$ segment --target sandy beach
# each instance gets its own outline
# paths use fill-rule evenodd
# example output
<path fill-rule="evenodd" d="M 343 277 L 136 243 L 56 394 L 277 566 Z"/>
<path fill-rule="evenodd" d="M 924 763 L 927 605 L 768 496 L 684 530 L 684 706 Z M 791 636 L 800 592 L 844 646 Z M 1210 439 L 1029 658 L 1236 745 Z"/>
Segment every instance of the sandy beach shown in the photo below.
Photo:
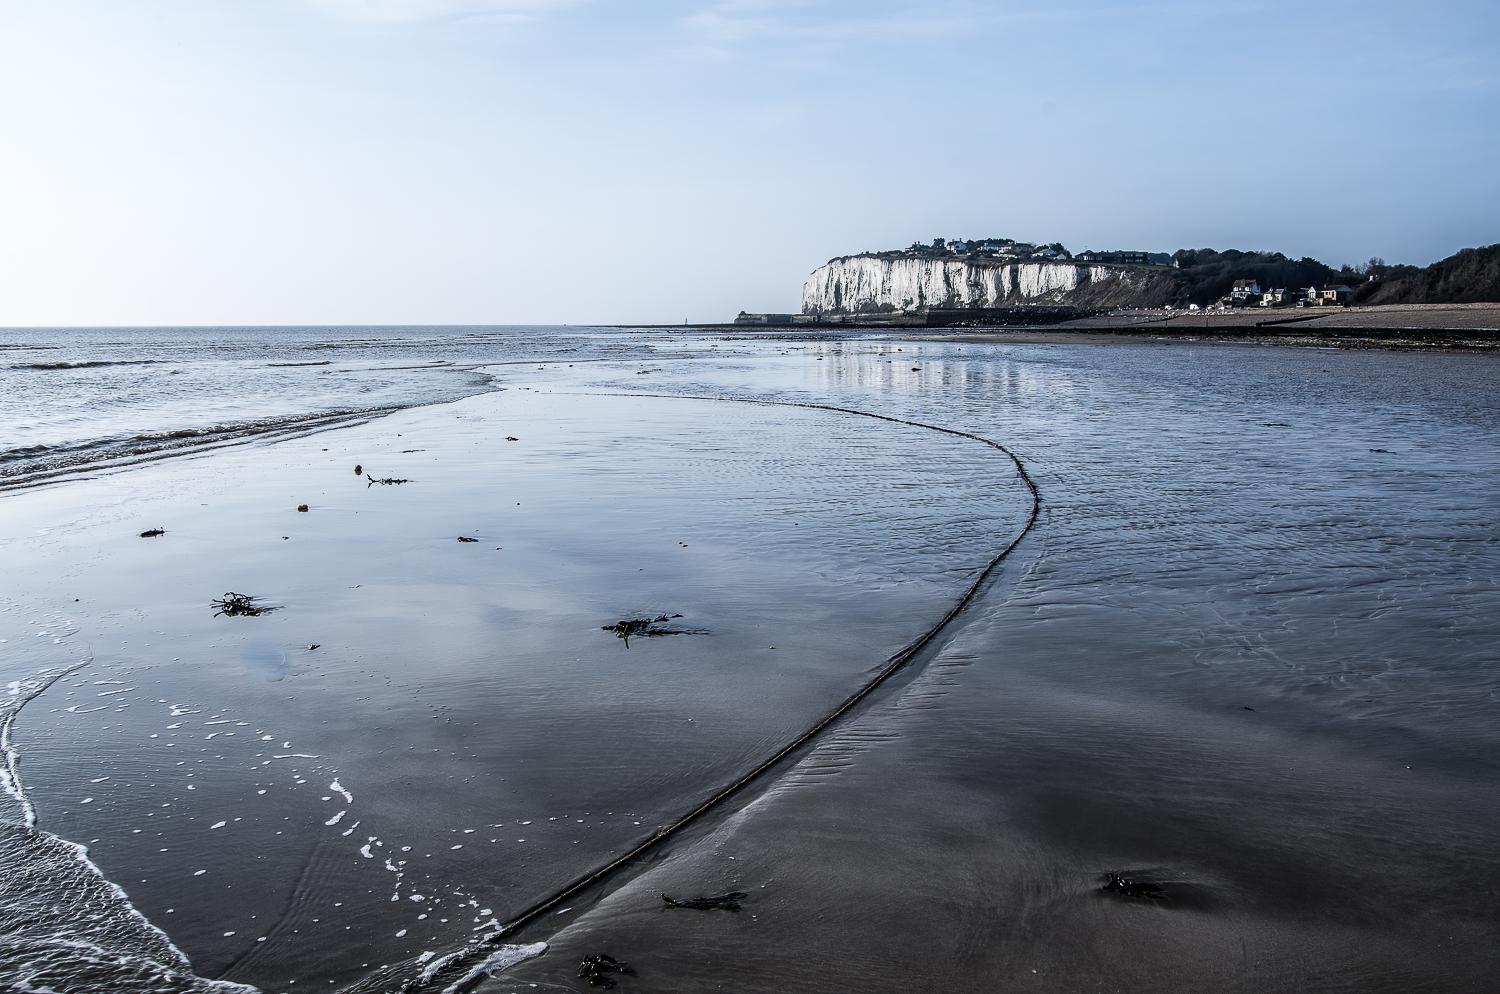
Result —
<path fill-rule="evenodd" d="M 15 778 L 4 848 L 10 890 L 69 871 L 85 882 L 6 920 L 11 962 L 54 971 L 59 989 L 443 991 L 589 989 L 579 963 L 602 954 L 629 967 L 597 974 L 623 990 L 986 990 L 1481 991 L 1492 973 L 1496 729 L 1495 368 L 1485 357 L 1172 344 L 1150 349 L 874 339 L 737 342 L 608 337 L 575 353 L 485 367 L 484 391 L 320 430 L 76 469 L 8 491 L 0 547 L 12 577 L 0 610 Z M 906 664 L 849 712 L 669 839 L 656 836 L 781 751 L 899 657 Z M 57 944 L 82 919 L 96 954 Z M 228 593 L 253 595 L 249 617 L 221 613 Z M 1007 449 L 1036 481 L 1041 514 L 1028 532 L 1032 495 Z"/>
<path fill-rule="evenodd" d="M 718 325 L 752 337 L 789 340 L 839 339 L 844 337 L 875 334 L 929 341 L 953 341 L 977 343 L 1114 345 L 1188 342 L 1237 346 L 1262 345 L 1360 350 L 1492 352 L 1500 347 L 1500 304 L 1437 304 L 1352 307 L 1248 307 L 1231 310 L 1125 309 L 1062 321 L 1039 320 L 1023 306 L 1014 309 L 1014 323 L 988 323 L 983 317 L 928 325 L 920 313 L 907 316 L 849 315 L 825 322 L 767 326 L 758 332 L 755 325 Z M 946 312 L 944 321 L 959 318 L 958 312 Z"/>

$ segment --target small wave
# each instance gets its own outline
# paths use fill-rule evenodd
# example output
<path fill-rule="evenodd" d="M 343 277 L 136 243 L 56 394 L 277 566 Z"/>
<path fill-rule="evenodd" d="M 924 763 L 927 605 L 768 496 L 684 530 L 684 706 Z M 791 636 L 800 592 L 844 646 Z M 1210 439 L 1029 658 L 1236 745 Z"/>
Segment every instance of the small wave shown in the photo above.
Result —
<path fill-rule="evenodd" d="M 197 978 L 183 952 L 132 905 L 123 889 L 106 879 L 82 846 L 36 828 L 37 815 L 20 777 L 20 758 L 12 738 L 13 724 L 23 708 L 64 677 L 88 664 L 86 659 L 71 665 L 52 667 L 11 682 L 0 705 L 0 784 L 19 804 L 20 822 L 0 818 L 0 991 L 61 993 L 107 991 L 117 994 L 259 994 L 252 987 Z"/>
<path fill-rule="evenodd" d="M 41 371 L 85 369 L 118 366 L 132 366 L 160 364 L 163 360 L 148 360 L 97 360 L 42 362 L 28 363 L 12 365 L 12 369 L 24 370 L 28 369 Z"/>
<path fill-rule="evenodd" d="M 12 738 L 14 723 L 24 707 L 59 680 L 86 665 L 90 661 L 86 659 L 69 666 L 50 669 L 10 682 L 8 698 L 0 699 L 0 787 L 17 802 L 25 828 L 32 828 L 36 823 L 36 813 L 21 779 L 19 757 Z"/>
<path fill-rule="evenodd" d="M 28 487 L 60 476 L 87 470 L 114 468 L 182 452 L 241 443 L 260 438 L 286 437 L 355 423 L 401 410 L 400 405 L 337 410 L 158 432 L 90 439 L 58 445 L 33 445 L 0 450 L 0 492 Z"/>
<path fill-rule="evenodd" d="M 194 975 L 186 956 L 133 906 L 122 889 L 105 879 L 88 857 L 85 848 L 37 829 L 0 823 L 0 990 L 23 992 L 108 992 L 125 994 L 257 994 L 255 987 L 209 980 Z"/>

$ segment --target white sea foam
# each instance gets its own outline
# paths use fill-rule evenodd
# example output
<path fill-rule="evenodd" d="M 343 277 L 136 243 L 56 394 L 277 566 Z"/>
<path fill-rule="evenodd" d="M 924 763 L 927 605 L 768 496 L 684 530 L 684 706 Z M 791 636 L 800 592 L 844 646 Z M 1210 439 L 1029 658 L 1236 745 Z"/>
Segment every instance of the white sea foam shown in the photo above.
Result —
<path fill-rule="evenodd" d="M 481 977 L 487 977 L 545 953 L 548 947 L 546 943 L 539 942 L 530 944 L 506 945 L 488 956 L 462 977 L 444 989 L 444 994 L 456 994 Z"/>
<path fill-rule="evenodd" d="M 430 983 L 437 973 L 447 965 L 462 956 L 462 952 L 455 952 L 433 959 L 431 953 L 425 953 L 423 958 L 418 962 L 427 962 L 419 977 L 420 983 L 425 984 Z"/>
<path fill-rule="evenodd" d="M 82 846 L 35 829 L 0 823 L 0 935 L 5 935 L 5 954 L 0 957 L 0 990 L 35 990 L 28 981 L 44 973 L 50 978 L 69 977 L 69 990 L 94 990 L 122 994 L 258 994 L 253 987 L 195 977 L 185 955 L 131 904 L 124 890 L 104 878 Z"/>
<path fill-rule="evenodd" d="M 48 669 L 10 683 L 8 696 L 0 701 L 0 787 L 16 801 L 20 809 L 21 819 L 28 828 L 36 825 L 36 812 L 25 790 L 20 774 L 20 759 L 12 738 L 14 722 L 26 704 L 44 692 L 60 679 L 80 669 L 90 661 L 86 659 L 66 667 Z"/>

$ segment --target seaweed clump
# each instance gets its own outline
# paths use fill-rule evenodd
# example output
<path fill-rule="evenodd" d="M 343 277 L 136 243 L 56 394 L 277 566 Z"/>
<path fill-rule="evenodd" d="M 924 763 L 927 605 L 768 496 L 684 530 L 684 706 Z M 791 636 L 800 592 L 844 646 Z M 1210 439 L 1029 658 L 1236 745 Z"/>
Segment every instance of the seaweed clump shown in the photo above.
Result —
<path fill-rule="evenodd" d="M 367 473 L 365 476 L 368 481 L 367 488 L 377 484 L 385 486 L 394 485 L 398 485 L 413 481 L 409 479 L 389 477 L 383 478 L 376 478 Z"/>
<path fill-rule="evenodd" d="M 152 538 L 161 536 L 166 534 L 166 531 L 164 527 L 156 527 L 158 528 L 149 529 L 140 533 L 140 538 Z"/>
<path fill-rule="evenodd" d="M 644 618 L 624 619 L 613 624 L 602 626 L 602 630 L 612 632 L 625 643 L 627 648 L 631 637 L 658 637 L 693 633 L 689 630 L 661 626 L 683 615 L 663 615 L 654 618 Z"/>
<path fill-rule="evenodd" d="M 749 895 L 745 892 L 736 891 L 713 896 L 675 899 L 663 893 L 659 895 L 667 908 L 683 909 L 704 911 L 723 910 L 738 913 L 741 909 L 743 900 Z"/>
<path fill-rule="evenodd" d="M 1104 893 L 1136 900 L 1160 900 L 1166 897 L 1165 889 L 1158 884 L 1132 878 L 1118 872 L 1109 872 L 1104 875 L 1100 889 Z"/>
<path fill-rule="evenodd" d="M 584 956 L 580 964 L 577 976 L 585 980 L 592 986 L 608 989 L 617 987 L 617 980 L 609 974 L 633 975 L 634 971 L 629 965 L 606 954 L 601 953 Z"/>
<path fill-rule="evenodd" d="M 227 591 L 222 597 L 211 601 L 211 606 L 216 608 L 214 616 L 243 617 L 257 617 L 269 612 L 272 608 L 264 604 L 259 597 Z"/>

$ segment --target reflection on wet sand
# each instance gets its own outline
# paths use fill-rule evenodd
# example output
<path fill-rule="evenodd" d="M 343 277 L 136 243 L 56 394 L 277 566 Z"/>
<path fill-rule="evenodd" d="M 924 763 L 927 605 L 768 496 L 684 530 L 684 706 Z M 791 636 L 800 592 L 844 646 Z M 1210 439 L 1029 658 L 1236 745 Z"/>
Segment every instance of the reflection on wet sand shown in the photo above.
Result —
<path fill-rule="evenodd" d="M 1489 853 L 1500 834 L 1496 728 L 1500 553 L 1494 541 L 1495 407 L 1500 370 L 1466 356 L 1306 355 L 1283 350 L 1029 347 L 977 350 L 913 344 L 893 363 L 888 342 L 843 343 L 808 361 L 795 357 L 698 376 L 682 389 L 854 405 L 986 432 L 1015 443 L 1047 494 L 1035 563 L 994 586 L 913 682 L 831 733 L 787 775 L 549 936 L 549 957 L 513 972 L 496 991 L 558 980 L 582 954 L 602 949 L 629 961 L 651 990 L 924 989 L 1328 991 L 1484 990 L 1497 967 L 1488 897 L 1500 884 Z M 739 916 L 662 916 L 659 893 L 733 891 L 749 894 Z M 925 386 L 913 366 L 940 375 L 945 387 Z"/>

